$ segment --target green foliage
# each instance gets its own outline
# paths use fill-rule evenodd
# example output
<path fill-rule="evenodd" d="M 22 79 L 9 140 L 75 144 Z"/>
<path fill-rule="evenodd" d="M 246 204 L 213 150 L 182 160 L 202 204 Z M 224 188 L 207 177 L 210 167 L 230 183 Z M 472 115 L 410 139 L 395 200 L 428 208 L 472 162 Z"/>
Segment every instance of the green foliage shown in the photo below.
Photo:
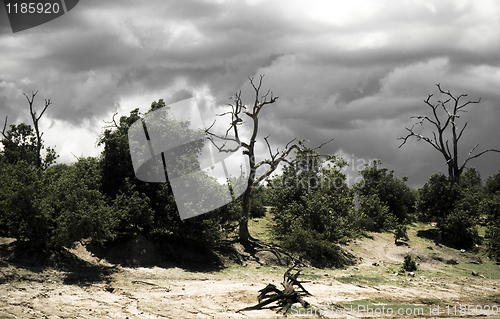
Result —
<path fill-rule="evenodd" d="M 407 271 L 411 272 L 412 271 L 416 271 L 417 269 L 417 263 L 415 259 L 410 255 L 409 254 L 404 256 L 404 261 L 403 266 L 402 268 Z"/>
<path fill-rule="evenodd" d="M 340 158 L 329 157 L 324 161 L 313 153 L 304 155 L 298 165 L 285 167 L 283 174 L 269 181 L 270 195 L 270 201 L 275 208 L 274 217 L 276 225 L 273 230 L 276 237 L 282 242 L 283 246 L 293 252 L 299 253 L 310 258 L 312 262 L 319 266 L 335 266 L 341 264 L 337 243 L 344 242 L 358 231 L 357 223 L 359 219 L 353 205 L 353 196 L 346 182 L 345 176 L 340 169 L 345 165 L 345 161 Z"/>
<path fill-rule="evenodd" d="M 2 236 L 11 237 L 24 241 L 28 240 L 32 246 L 45 248 L 48 238 L 48 234 L 53 225 L 50 225 L 50 219 L 47 215 L 47 211 L 42 208 L 41 201 L 44 197 L 43 190 L 43 182 L 41 178 L 41 172 L 34 170 L 30 164 L 23 160 L 20 160 L 13 164 L 7 163 L 3 164 L 1 169 L 0 190 L 0 209 L 2 229 Z"/>
<path fill-rule="evenodd" d="M 407 223 L 415 211 L 416 194 L 410 187 L 406 185 L 407 177 L 400 179 L 394 176 L 394 172 L 390 171 L 386 168 L 380 168 L 381 160 L 374 160 L 372 166 L 365 164 L 366 167 L 360 172 L 364 180 L 354 185 L 356 191 L 360 198 L 360 209 L 367 219 L 366 224 L 367 230 L 376 231 L 386 231 L 394 228 L 397 223 Z"/>
<path fill-rule="evenodd" d="M 459 185 L 449 178 L 441 174 L 435 174 L 431 176 L 429 180 L 420 190 L 418 207 L 421 221 L 435 221 L 440 232 L 442 241 L 450 246 L 458 248 L 469 248 L 478 242 L 477 222 L 479 217 L 480 204 L 484 195 L 481 183 L 481 178 L 477 170 L 470 168 L 462 174 Z"/>
<path fill-rule="evenodd" d="M 238 217 L 233 205 L 217 209 L 212 213 L 202 215 L 184 220 L 180 220 L 175 200 L 169 183 L 146 183 L 138 180 L 135 176 L 131 160 L 128 137 L 128 130 L 133 123 L 142 120 L 143 117 L 136 108 L 127 116 L 122 116 L 119 121 L 118 127 L 106 130 L 101 136 L 99 141 L 104 147 L 101 157 L 102 182 L 101 190 L 107 197 L 109 202 L 117 212 L 119 230 L 123 232 L 140 232 L 152 239 L 157 238 L 167 237 L 177 241 L 185 241 L 192 245 L 213 246 L 219 240 L 223 233 L 232 229 Z M 172 150 L 181 152 L 174 163 L 169 162 L 169 177 L 188 172 L 192 178 L 188 183 L 195 183 L 204 189 L 208 197 L 215 198 L 222 196 L 222 187 L 228 187 L 219 184 L 216 180 L 201 172 L 195 174 L 199 169 L 197 157 L 203 146 L 203 142 L 191 143 L 187 147 Z M 147 133 L 166 138 L 191 139 L 201 137 L 205 132 L 190 130 L 188 122 L 175 120 L 168 117 L 169 108 L 161 98 L 158 102 L 152 102 L 150 110 L 143 116 L 160 109 L 166 110 L 163 118 L 148 119 Z M 197 211 L 196 203 L 192 202 L 192 212 Z M 185 202 L 189 204 L 189 198 L 184 198 Z"/>
<path fill-rule="evenodd" d="M 288 250 L 299 254 L 303 257 L 309 259 L 311 263 L 318 267 L 341 267 L 342 264 L 340 256 L 341 252 L 337 244 L 327 239 L 325 234 L 305 229 L 299 220 L 292 222 L 289 232 L 286 236 L 282 236 L 281 242 L 283 246 Z"/>
<path fill-rule="evenodd" d="M 5 226 L 2 230 L 4 236 L 13 237 L 22 241 L 28 241 L 31 246 L 44 249 L 71 245 L 76 241 L 86 238 L 91 238 L 97 243 L 112 237 L 113 221 L 112 211 L 99 191 L 100 177 L 97 160 L 90 159 L 82 159 L 71 166 L 61 165 L 52 166 L 44 172 L 33 169 L 31 165 L 22 160 L 15 164 L 6 164 L 2 166 L 2 178 L 0 182 L 1 193 L 0 198 L 1 224 Z"/>
<path fill-rule="evenodd" d="M 18 163 L 20 161 L 24 161 L 36 168 L 37 156 L 37 143 L 34 130 L 30 125 L 23 123 L 16 125 L 10 125 L 10 129 L 5 134 L 1 141 L 3 145 L 3 149 L 1 153 L 1 156 L 5 162 L 12 164 Z M 51 165 L 55 163 L 57 156 L 53 148 L 47 147 L 45 153 L 45 157 L 41 159 L 42 163 L 41 168 L 46 169 Z M 45 149 L 45 147 L 42 143 L 41 150 Z"/>
<path fill-rule="evenodd" d="M 486 217 L 488 222 L 485 234 L 490 257 L 500 261 L 500 172 L 495 174 L 487 179 L 485 187 L 485 195 L 480 204 L 480 212 Z"/>
<path fill-rule="evenodd" d="M 96 243 L 101 243 L 114 237 L 114 229 L 117 223 L 115 211 L 107 204 L 104 196 L 99 190 L 101 179 L 98 161 L 94 158 L 80 158 L 76 163 L 64 169 L 58 167 L 48 170 L 44 177 L 46 193 L 42 201 L 42 205 L 50 215 L 55 226 L 52 230 L 48 244 L 53 247 L 70 246 L 76 241 L 87 238 Z"/>
<path fill-rule="evenodd" d="M 396 243 L 400 240 L 407 241 L 409 240 L 407 233 L 407 229 L 406 225 L 400 224 L 395 227 L 394 232 L 395 243 Z"/>
<path fill-rule="evenodd" d="M 430 176 L 429 180 L 419 191 L 419 200 L 418 205 L 419 215 L 419 219 L 424 222 L 437 221 L 442 219 L 452 211 L 454 203 L 459 197 L 456 186 L 454 188 L 449 178 L 442 174 L 434 174 Z"/>
<path fill-rule="evenodd" d="M 361 221 L 361 225 L 365 230 L 372 231 L 388 231 L 394 228 L 396 224 L 396 217 L 389 211 L 389 207 L 384 203 L 382 202 L 377 194 L 371 194 L 362 196 L 360 202 L 359 211 L 362 217 Z"/>
<path fill-rule="evenodd" d="M 265 203 L 267 199 L 267 196 L 265 187 L 261 186 L 253 188 L 251 203 L 250 217 L 255 218 L 264 217 L 266 212 Z"/>

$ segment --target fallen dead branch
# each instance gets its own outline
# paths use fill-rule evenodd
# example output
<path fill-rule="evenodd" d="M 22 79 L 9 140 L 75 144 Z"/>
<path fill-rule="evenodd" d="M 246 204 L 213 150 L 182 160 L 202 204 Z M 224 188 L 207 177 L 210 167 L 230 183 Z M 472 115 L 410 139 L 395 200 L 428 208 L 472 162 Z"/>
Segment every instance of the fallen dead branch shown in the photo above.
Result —
<path fill-rule="evenodd" d="M 297 266 L 295 265 L 285 272 L 283 282 L 281 283 L 284 288 L 283 290 L 278 289 L 274 284 L 268 284 L 264 289 L 259 290 L 258 303 L 259 304 L 238 310 L 237 312 L 253 310 L 270 309 L 274 309 L 278 308 L 277 313 L 282 312 L 285 314 L 294 303 L 300 303 L 305 308 L 309 308 L 310 304 L 302 298 L 311 295 L 301 284 L 308 281 L 300 281 L 297 279 L 300 273 L 300 268 L 292 275 L 292 270 Z M 272 305 L 271 304 L 276 302 L 276 304 Z"/>

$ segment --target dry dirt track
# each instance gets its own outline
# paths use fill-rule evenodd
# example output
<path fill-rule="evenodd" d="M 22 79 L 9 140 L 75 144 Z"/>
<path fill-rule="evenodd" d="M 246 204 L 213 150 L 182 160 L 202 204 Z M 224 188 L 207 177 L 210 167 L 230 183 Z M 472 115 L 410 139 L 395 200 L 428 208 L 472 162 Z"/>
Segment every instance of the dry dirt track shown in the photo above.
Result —
<path fill-rule="evenodd" d="M 72 252 L 82 260 L 109 270 L 111 266 L 115 266 L 112 270 L 101 273 L 74 270 L 67 272 L 47 268 L 38 272 L 33 270 L 4 264 L 0 269 L 0 318 L 185 318 L 283 318 L 271 310 L 248 311 L 239 314 L 235 311 L 255 304 L 259 289 L 271 282 L 277 285 L 281 282 L 285 267 L 260 267 L 252 262 L 243 267 L 231 267 L 222 271 L 206 272 L 187 271 L 177 267 L 122 267 L 110 264 L 105 260 L 94 257 L 81 245 Z M 475 277 L 466 278 L 458 283 L 440 278 L 392 276 L 388 284 L 347 284 L 339 282 L 336 278 L 381 270 L 383 266 L 372 266 L 373 261 L 379 261 L 383 264 L 399 258 L 406 248 L 387 244 L 380 244 L 383 238 L 376 238 L 376 241 L 360 241 L 351 247 L 356 254 L 365 256 L 359 265 L 345 270 L 326 270 L 307 268 L 303 271 L 311 281 L 304 286 L 314 295 L 306 299 L 318 309 L 340 309 L 342 303 L 354 300 L 379 298 L 403 304 L 423 305 L 422 300 L 426 298 L 439 298 L 451 306 L 492 304 L 490 296 L 499 296 L 498 280 Z M 361 313 L 353 316 L 348 314 L 325 317 L 374 317 L 387 318 L 400 316 L 369 316 Z M 448 318 L 443 308 L 439 318 Z M 317 318 L 320 316 L 296 316 L 302 318 Z M 500 316 L 488 316 L 488 318 L 500 318 Z"/>
<path fill-rule="evenodd" d="M 178 268 L 154 268 L 122 268 L 113 273 L 108 281 L 91 284 L 64 284 L 59 278 L 61 274 L 55 272 L 39 275 L 44 280 L 30 280 L 24 279 L 3 284 L 0 288 L 3 297 L 0 303 L 0 318 L 270 318 L 279 317 L 272 310 L 252 311 L 236 313 L 238 309 L 254 304 L 259 289 L 263 288 L 268 282 L 280 282 L 282 277 L 276 268 L 276 275 L 269 273 L 259 276 L 256 272 L 246 275 L 244 269 L 240 274 L 190 273 Z M 416 281 L 411 286 L 405 287 L 386 285 L 375 286 L 343 284 L 330 277 L 307 283 L 307 289 L 314 295 L 307 300 L 317 307 L 322 309 L 333 306 L 337 308 L 339 304 L 347 301 L 369 298 L 378 298 L 396 300 L 400 303 L 418 304 L 422 298 L 441 298 L 453 305 L 472 303 L 477 304 L 494 291 L 494 281 L 468 287 Z M 362 313 L 354 317 L 366 317 Z M 351 317 L 347 315 L 333 317 Z"/>

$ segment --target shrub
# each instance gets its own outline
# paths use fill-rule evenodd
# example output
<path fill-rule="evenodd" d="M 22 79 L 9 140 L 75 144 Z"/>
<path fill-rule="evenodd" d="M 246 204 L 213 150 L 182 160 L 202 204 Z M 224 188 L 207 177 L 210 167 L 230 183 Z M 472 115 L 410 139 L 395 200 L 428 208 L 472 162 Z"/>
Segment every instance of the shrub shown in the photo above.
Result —
<path fill-rule="evenodd" d="M 485 187 L 486 194 L 480 205 L 480 212 L 487 217 L 488 222 L 485 234 L 485 238 L 487 241 L 488 251 L 490 258 L 494 258 L 498 261 L 500 261 L 500 172 L 487 179 Z"/>
<path fill-rule="evenodd" d="M 375 227 L 381 227 L 376 231 L 382 231 L 390 229 L 395 226 L 388 223 L 384 223 L 377 219 L 381 216 L 389 217 L 389 214 L 393 216 L 396 222 L 401 223 L 407 223 L 415 212 L 416 192 L 406 185 L 407 177 L 401 179 L 394 176 L 394 171 L 390 171 L 386 168 L 380 168 L 381 160 L 375 160 L 372 167 L 365 163 L 366 167 L 360 172 L 364 181 L 354 185 L 356 192 L 360 197 L 362 202 L 364 198 L 372 196 L 372 198 L 366 200 L 373 203 L 374 199 L 373 196 L 377 196 L 381 204 L 377 204 L 380 208 L 377 210 L 370 210 L 375 220 Z M 382 204 L 387 207 L 387 212 L 382 208 Z"/>
<path fill-rule="evenodd" d="M 406 225 L 398 224 L 395 228 L 394 233 L 395 243 L 397 243 L 399 239 L 400 240 L 408 241 L 409 239 L 407 233 L 407 229 Z"/>
<path fill-rule="evenodd" d="M 277 177 L 270 181 L 271 202 L 274 207 L 274 216 L 275 226 L 272 231 L 282 245 L 291 251 L 299 253 L 308 258 L 317 266 L 338 266 L 341 262 L 340 249 L 337 245 L 358 233 L 358 213 L 353 204 L 353 195 L 345 181 L 345 177 L 340 170 L 345 163 L 342 159 L 331 158 L 326 162 L 319 159 L 305 158 L 305 165 L 298 165 L 294 167 L 286 167 L 282 176 Z"/>
<path fill-rule="evenodd" d="M 46 171 L 34 170 L 31 165 L 22 160 L 15 164 L 7 164 L 3 169 L 0 184 L 1 193 L 0 198 L 0 209 L 2 216 L 0 221 L 8 226 L 3 229 L 3 235 L 16 238 L 21 241 L 27 241 L 31 247 L 45 249 L 57 249 L 63 246 L 70 246 L 76 241 L 86 238 L 91 238 L 96 242 L 101 242 L 111 237 L 115 224 L 112 210 L 106 203 L 104 197 L 99 190 L 100 179 L 97 160 L 93 159 L 81 159 L 71 166 L 61 165 L 50 166 Z"/>
<path fill-rule="evenodd" d="M 474 169 L 470 167 L 462 176 L 459 184 L 453 182 L 447 177 L 441 174 L 432 175 L 427 183 L 420 189 L 420 193 L 418 207 L 421 221 L 433 221 L 437 222 L 437 227 L 441 235 L 443 243 L 456 248 L 469 248 L 479 241 L 478 233 L 476 227 L 479 216 L 480 203 L 484 195 L 481 184 L 481 179 L 479 173 Z"/>
<path fill-rule="evenodd" d="M 366 195 L 361 197 L 359 210 L 364 218 L 361 222 L 363 228 L 369 231 L 387 231 L 393 229 L 396 222 L 396 217 L 389 211 L 389 207 L 382 202 L 379 197 L 375 193 L 370 195 Z"/>
<path fill-rule="evenodd" d="M 408 254 L 409 255 L 404 256 L 404 261 L 403 266 L 402 268 L 407 271 L 416 271 L 417 269 L 417 265 L 416 261 L 412 256 Z"/>
<path fill-rule="evenodd" d="M 251 202 L 251 206 L 250 217 L 255 218 L 265 217 L 266 211 L 267 211 L 265 207 L 266 197 L 266 188 L 261 186 L 254 189 L 253 189 Z"/>

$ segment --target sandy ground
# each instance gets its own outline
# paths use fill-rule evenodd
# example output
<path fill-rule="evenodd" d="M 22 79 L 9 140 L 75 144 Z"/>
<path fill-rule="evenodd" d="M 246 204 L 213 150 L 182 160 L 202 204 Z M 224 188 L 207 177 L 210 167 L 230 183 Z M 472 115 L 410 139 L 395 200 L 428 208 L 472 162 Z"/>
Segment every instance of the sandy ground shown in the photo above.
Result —
<path fill-rule="evenodd" d="M 221 271 L 202 272 L 190 271 L 176 267 L 122 267 L 93 256 L 80 245 L 72 252 L 83 260 L 108 270 L 96 275 L 95 271 L 81 270 L 65 271 L 46 268 L 39 271 L 5 264 L 0 269 L 0 318 L 207 318 L 283 318 L 272 310 L 249 311 L 238 313 L 238 309 L 256 304 L 258 291 L 270 283 L 278 285 L 282 280 L 285 267 L 260 266 L 251 262 L 241 267 L 231 267 Z M 430 308 L 421 302 L 426 298 L 439 298 L 451 307 L 465 305 L 491 305 L 499 301 L 491 301 L 491 296 L 499 295 L 498 280 L 476 277 L 469 277 L 453 282 L 440 278 L 430 278 L 422 276 L 411 277 L 406 275 L 394 276 L 386 283 L 377 285 L 352 283 L 348 284 L 342 283 L 335 278 L 378 271 L 395 260 L 399 260 L 410 248 L 391 245 L 380 240 L 368 240 L 358 241 L 348 248 L 358 256 L 362 254 L 363 258 L 359 265 L 343 270 L 328 270 L 312 268 L 304 268 L 303 273 L 308 274 L 311 281 L 303 285 L 314 295 L 305 299 L 318 309 L 342 309 L 341 304 L 354 300 L 379 298 L 403 304 L 421 305 Z M 329 317 L 399 317 L 396 315 L 372 315 L 364 313 L 349 313 L 346 308 L 343 314 L 322 313 Z M 426 314 L 426 318 L 460 317 L 447 314 L 442 303 L 439 316 Z M 316 318 L 321 317 L 292 314 L 287 317 Z M 428 263 L 428 267 L 438 267 L 432 263 Z M 500 318 L 497 314 L 488 318 Z M 374 267 L 373 262 L 381 263 Z"/>

